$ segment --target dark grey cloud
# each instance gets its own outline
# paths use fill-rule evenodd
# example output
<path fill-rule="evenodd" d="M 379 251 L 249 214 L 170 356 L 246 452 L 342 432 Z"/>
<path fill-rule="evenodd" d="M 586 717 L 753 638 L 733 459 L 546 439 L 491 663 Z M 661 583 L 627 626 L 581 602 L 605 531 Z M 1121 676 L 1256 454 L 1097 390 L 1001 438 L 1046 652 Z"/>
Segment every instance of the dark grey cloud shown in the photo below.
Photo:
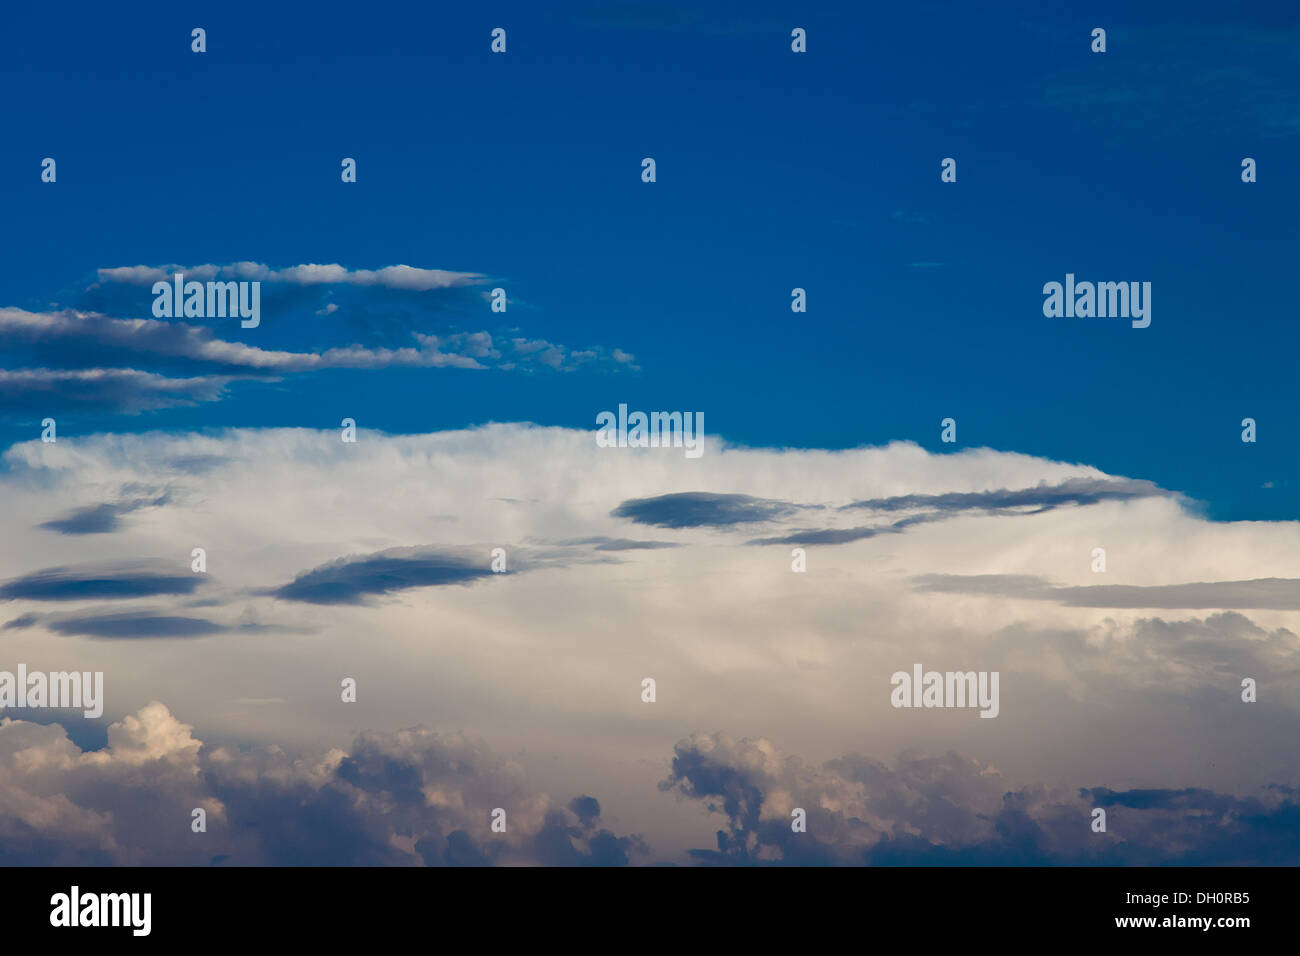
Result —
<path fill-rule="evenodd" d="M 610 513 L 615 517 L 627 518 L 638 523 L 669 528 L 722 527 L 770 521 L 790 515 L 796 511 L 796 506 L 790 503 L 740 494 L 725 494 L 701 492 L 685 492 L 624 501 Z"/>
<path fill-rule="evenodd" d="M 144 508 L 161 506 L 167 503 L 168 495 L 164 494 L 150 498 L 136 498 L 113 502 L 107 502 L 74 509 L 57 518 L 41 523 L 40 527 L 68 535 L 82 535 L 114 532 L 120 528 L 122 516 Z"/>
<path fill-rule="evenodd" d="M 129 611 L 89 609 L 67 614 L 25 614 L 5 624 L 4 629 L 21 629 L 39 625 L 48 630 L 61 635 L 113 639 L 143 639 L 199 637 L 234 630 L 203 618 L 173 614 L 150 609 L 137 609 Z M 260 625 L 241 623 L 240 628 L 262 629 Z"/>
<path fill-rule="evenodd" d="M 191 594 L 199 587 L 203 576 L 190 571 L 188 565 L 171 569 L 161 560 L 123 562 L 116 564 L 86 564 L 44 569 L 0 584 L 0 600 L 20 599 L 50 601 L 116 598 L 125 599 L 160 595 Z"/>
<path fill-rule="evenodd" d="M 504 576 L 492 573 L 490 550 L 453 549 L 424 546 L 392 549 L 366 555 L 354 555 L 341 558 L 306 572 L 271 593 L 280 599 L 320 604 L 363 604 L 368 598 L 414 588 L 472 584 L 486 577 Z M 518 572 L 508 561 L 509 573 Z"/>
<path fill-rule="evenodd" d="M 85 534 L 108 533 L 116 530 L 120 525 L 119 516 L 124 512 L 118 505 L 105 503 L 76 509 L 66 513 L 63 517 L 43 522 L 39 527 L 65 534 Z"/>
<path fill-rule="evenodd" d="M 911 577 L 910 583 L 914 589 L 927 592 L 1018 597 L 1042 598 L 1054 588 L 1047 579 L 1032 575 L 989 574 L 978 575 L 926 574 Z"/>
<path fill-rule="evenodd" d="M 596 798 L 582 794 L 569 802 L 569 809 L 585 824 L 594 823 L 601 813 L 599 802 Z"/>
<path fill-rule="evenodd" d="M 343 866 L 624 865 L 649 856 L 640 836 L 616 834 L 600 824 L 599 802 L 584 795 L 564 807 L 530 786 L 521 769 L 470 738 L 418 728 L 357 736 L 343 754 L 292 756 L 277 748 L 245 750 L 205 746 L 159 702 L 107 728 L 107 743 L 91 763 L 60 727 L 15 720 L 0 725 L 0 865 L 212 865 Z M 201 841 L 190 838 L 187 815 L 193 806 L 207 808 L 209 829 Z M 492 811 L 499 807 L 507 812 L 507 832 L 491 832 Z M 158 825 L 181 814 L 178 828 Z"/>
<path fill-rule="evenodd" d="M 587 794 L 557 805 L 531 787 L 519 768 L 471 738 L 419 728 L 359 735 L 342 754 L 293 756 L 277 748 L 245 750 L 206 746 L 157 702 L 111 727 L 92 763 L 56 724 L 11 720 L 0 725 L 0 865 L 210 865 L 216 858 L 234 865 L 623 865 L 651 860 L 650 849 L 638 835 L 619 834 L 602 825 L 600 802 Z M 1276 783 L 1253 793 L 1227 794 L 1201 788 L 1153 789 L 1010 787 L 992 767 L 966 755 L 905 753 L 889 763 L 853 753 L 812 765 L 765 742 L 714 735 L 695 735 L 675 746 L 670 773 L 659 786 L 722 816 L 715 844 L 690 853 L 698 863 L 734 865 L 1290 865 L 1300 852 L 1300 791 Z M 156 822 L 194 805 L 209 808 L 209 832 L 202 842 Z M 1107 809 L 1107 833 L 1091 832 L 1092 808 Z M 807 812 L 807 832 L 792 831 L 790 810 L 798 806 Z M 507 813 L 507 833 L 491 832 L 491 815 L 498 806 Z"/>
<path fill-rule="evenodd" d="M 54 370 L 37 369 L 0 370 L 0 414 L 6 417 L 40 416 L 75 411 L 100 412 L 109 411 L 126 414 L 193 405 L 220 399 L 233 379 L 227 376 L 172 377 L 130 368 L 116 369 Z"/>
<path fill-rule="evenodd" d="M 681 543 L 647 540 L 641 540 L 597 536 L 585 538 L 572 539 L 556 542 L 558 546 L 592 546 L 599 551 L 614 551 L 653 550 L 679 547 Z"/>
<path fill-rule="evenodd" d="M 1267 630 L 1236 611 L 1222 611 L 1201 619 L 1167 620 L 1157 617 L 1141 618 L 1127 628 L 1107 620 L 1085 632 L 1040 633 L 1041 643 L 1055 647 L 1067 672 L 1090 686 L 1090 694 L 1100 707 L 1124 687 L 1158 687 L 1167 692 L 1194 693 L 1193 688 L 1206 688 L 1214 696 L 1226 688 L 1237 694 L 1242 676 L 1253 676 L 1264 691 L 1290 700 L 1300 682 L 1300 637 L 1284 626 Z"/>
<path fill-rule="evenodd" d="M 768 743 L 714 735 L 690 737 L 676 746 L 670 775 L 659 785 L 724 816 L 726 824 L 717 831 L 716 848 L 700 848 L 691 854 L 702 863 L 766 865 L 1289 865 L 1300 852 L 1300 791 L 1276 784 L 1252 795 L 1230 795 L 1201 789 L 1117 791 L 1104 787 L 1057 790 L 1037 785 L 1009 789 L 993 768 L 954 752 L 939 757 L 904 753 L 891 765 L 853 753 L 815 767 L 779 753 Z M 1091 832 L 1091 809 L 1099 806 L 1107 809 L 1107 833 Z M 807 832 L 794 833 L 789 811 L 796 806 L 807 811 Z"/>
<path fill-rule="evenodd" d="M 113 639 L 144 639 L 200 637 L 227 631 L 226 627 L 202 618 L 150 612 L 111 612 L 56 616 L 41 620 L 42 627 L 63 635 Z"/>
<path fill-rule="evenodd" d="M 1011 490 L 1006 489 L 975 492 L 956 492 L 937 494 L 915 494 L 863 500 L 846 505 L 842 510 L 862 509 L 886 512 L 917 509 L 926 509 L 947 513 L 973 511 L 996 513 L 1010 512 L 1036 514 L 1069 505 L 1085 506 L 1110 501 L 1125 501 L 1156 497 L 1179 497 L 1147 480 L 1119 478 L 1074 478 L 1052 485 L 1042 482 L 1031 488 Z"/>
<path fill-rule="evenodd" d="M 1066 606 L 1104 608 L 1300 610 L 1300 579 L 1269 578 L 1238 581 L 1196 582 L 1173 585 L 1104 585 L 1057 587 L 1044 578 L 1021 575 L 953 575 L 931 574 L 912 577 L 911 582 L 914 589 L 938 593 L 978 594 L 1055 602 Z"/>
<path fill-rule="evenodd" d="M 267 288 L 262 299 L 263 313 L 281 316 L 305 315 L 319 339 L 344 343 L 305 352 L 265 349 L 222 337 L 212 328 L 174 319 L 138 318 L 153 298 L 134 286 L 125 302 L 101 285 L 92 296 L 103 308 L 125 308 L 129 318 L 70 308 L 39 313 L 0 306 L 0 337 L 5 341 L 5 368 L 0 368 L 0 417 L 27 417 L 81 410 L 130 414 L 220 400 L 232 384 L 254 385 L 278 382 L 283 377 L 327 369 L 456 368 L 635 370 L 631 354 L 598 345 L 580 348 L 517 336 L 517 329 L 496 343 L 490 331 L 466 332 L 452 328 L 429 334 L 428 291 L 453 274 L 398 266 L 365 275 L 350 292 L 357 297 L 349 308 L 328 311 L 312 308 L 332 280 L 319 272 L 304 278 L 281 273 L 290 282 L 306 281 L 306 288 Z M 158 274 L 170 282 L 172 272 L 148 267 L 101 270 L 101 278 L 136 283 Z M 330 274 L 346 284 L 358 276 L 337 266 Z M 409 305 L 420 303 L 414 314 L 390 300 L 396 294 Z M 385 284 L 413 283 L 401 289 L 385 289 Z M 216 266 L 204 266 L 210 279 Z"/>
<path fill-rule="evenodd" d="M 0 710 L 0 715 L 11 720 L 28 722 L 38 725 L 58 725 L 60 730 L 84 752 L 102 749 L 107 743 L 107 731 L 111 721 L 104 716 L 90 718 L 85 716 L 84 709 L 53 707 L 24 707 L 6 707 Z"/>
<path fill-rule="evenodd" d="M 811 545 L 840 544 L 867 539 L 884 534 L 894 534 L 903 533 L 908 527 L 940 520 L 945 516 L 919 515 L 898 520 L 888 525 L 869 527 L 858 527 L 843 529 L 806 529 L 779 536 L 754 539 L 746 543 L 753 545 Z"/>
<path fill-rule="evenodd" d="M 1012 516 L 1038 514 L 1066 506 L 1088 506 L 1110 501 L 1126 501 L 1154 497 L 1180 497 L 1145 480 L 1077 478 L 1051 485 L 1042 482 L 1033 488 L 933 494 L 916 494 L 861 500 L 838 508 L 839 512 L 870 511 L 887 514 L 909 511 L 919 512 L 886 524 L 837 528 L 802 528 L 783 534 L 750 540 L 750 545 L 835 545 L 873 538 L 880 535 L 901 533 L 913 527 L 971 514 Z"/>

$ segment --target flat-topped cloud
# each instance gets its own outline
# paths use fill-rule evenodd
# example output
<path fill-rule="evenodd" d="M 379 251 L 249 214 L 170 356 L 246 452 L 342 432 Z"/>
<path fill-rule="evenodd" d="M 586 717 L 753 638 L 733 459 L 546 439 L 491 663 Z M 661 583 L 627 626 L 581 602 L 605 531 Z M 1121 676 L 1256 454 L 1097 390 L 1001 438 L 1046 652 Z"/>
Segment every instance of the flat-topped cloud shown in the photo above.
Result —
<path fill-rule="evenodd" d="M 657 791 L 675 742 L 706 728 L 777 740 L 817 767 L 839 753 L 890 761 L 907 748 L 970 754 L 1001 772 L 996 799 L 1039 786 L 1248 794 L 1265 785 L 1300 786 L 1300 619 L 1293 592 L 1300 575 L 1300 526 L 1293 522 L 1213 522 L 1174 495 L 1082 465 L 978 448 L 941 456 L 907 443 L 834 451 L 734 447 L 720 437 L 698 461 L 666 449 L 598 448 L 593 430 L 500 424 L 417 436 L 362 430 L 353 445 L 332 429 L 239 429 L 202 432 L 81 435 L 12 445 L 0 466 L 2 630 L 9 660 L 49 669 L 104 670 L 107 720 L 117 720 L 158 697 L 184 702 L 188 719 L 223 741 L 257 735 L 288 747 L 347 742 L 358 725 L 389 730 L 418 723 L 461 728 L 569 775 L 624 829 L 645 834 L 658 859 L 689 862 L 689 849 L 715 853 L 705 800 Z M 920 662 L 926 669 L 1000 672 L 1000 715 L 991 721 L 960 711 L 891 708 L 890 675 Z M 166 489 L 167 505 L 122 515 L 113 534 L 53 534 L 39 522 L 75 518 L 92 503 L 151 499 Z M 943 858 L 902 831 L 874 840 L 871 861 Z M 357 678 L 357 703 L 340 704 L 342 678 Z M 190 571 L 192 548 L 205 548 L 208 575 Z M 1258 704 L 1241 702 L 1243 678 L 1257 683 Z M 644 678 L 659 682 L 655 704 L 641 702 Z M 1093 549 L 1106 548 L 1108 571 L 1092 573 Z M 506 574 L 492 573 L 494 549 L 502 549 Z M 273 707 L 233 703 L 237 699 L 286 701 Z M 1032 818 L 1052 833 L 1047 807 Z M 1081 859 L 1068 847 L 1043 858 Z M 926 839 L 947 839 L 936 821 Z"/>

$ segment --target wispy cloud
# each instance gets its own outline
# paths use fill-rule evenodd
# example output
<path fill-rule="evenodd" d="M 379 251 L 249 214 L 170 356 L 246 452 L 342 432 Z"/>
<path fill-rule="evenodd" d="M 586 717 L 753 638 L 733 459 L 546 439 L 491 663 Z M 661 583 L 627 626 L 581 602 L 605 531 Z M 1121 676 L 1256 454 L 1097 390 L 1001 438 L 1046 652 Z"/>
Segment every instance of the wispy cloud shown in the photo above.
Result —
<path fill-rule="evenodd" d="M 129 498 L 114 502 L 106 502 L 75 508 L 59 517 L 42 522 L 38 527 L 67 535 L 80 535 L 110 533 L 120 529 L 122 516 L 142 509 L 161 506 L 167 503 L 169 496 L 165 494 L 155 496 Z"/>
<path fill-rule="evenodd" d="M 78 410 L 130 415 L 224 400 L 234 383 L 254 386 L 318 371 L 404 368 L 521 371 L 639 371 L 632 353 L 598 344 L 578 347 L 520 335 L 518 328 L 497 332 L 428 327 L 447 324 L 447 316 L 425 301 L 432 292 L 436 303 L 453 290 L 487 281 L 482 274 L 398 265 L 371 270 L 312 264 L 276 269 L 254 262 L 223 264 L 112 267 L 98 270 L 98 281 L 81 295 L 83 308 L 50 308 L 47 312 L 0 306 L 0 334 L 5 342 L 4 368 L 0 368 L 0 415 L 20 418 Z M 161 281 L 171 282 L 177 272 L 190 281 L 257 281 L 282 290 L 261 305 L 268 327 L 290 314 L 301 314 L 327 343 L 307 351 L 275 349 L 224 338 L 205 323 L 135 316 L 148 310 L 148 297 L 133 290 Z M 320 299 L 336 287 L 353 287 L 348 308 Z M 424 327 L 411 327 L 416 316 Z"/>
<path fill-rule="evenodd" d="M 192 594 L 204 579 L 186 568 L 168 567 L 164 561 L 125 560 L 111 563 L 93 562 L 79 565 L 47 568 L 0 583 L 0 600 L 62 601 L 112 598 L 126 599 L 159 595 L 179 595 Z"/>
<path fill-rule="evenodd" d="M 394 265 L 374 270 L 350 269 L 338 264 L 306 264 L 277 269 L 259 263 L 246 261 L 222 265 L 215 264 L 113 267 L 97 269 L 98 281 L 136 285 L 150 285 L 159 281 L 172 281 L 175 273 L 183 273 L 187 280 L 204 281 L 219 279 L 300 285 L 329 285 L 333 284 L 381 287 L 414 291 L 427 291 L 465 286 L 486 281 L 486 277 L 478 273 L 421 268 L 404 265 Z"/>
<path fill-rule="evenodd" d="M 1022 575 L 931 575 L 914 576 L 912 583 L 916 589 L 936 593 L 983 595 L 1055 602 L 1066 606 L 1103 608 L 1236 609 L 1300 610 L 1300 579 L 1268 578 L 1235 581 L 1195 582 L 1167 585 L 1102 585 L 1057 587 L 1041 577 Z"/>

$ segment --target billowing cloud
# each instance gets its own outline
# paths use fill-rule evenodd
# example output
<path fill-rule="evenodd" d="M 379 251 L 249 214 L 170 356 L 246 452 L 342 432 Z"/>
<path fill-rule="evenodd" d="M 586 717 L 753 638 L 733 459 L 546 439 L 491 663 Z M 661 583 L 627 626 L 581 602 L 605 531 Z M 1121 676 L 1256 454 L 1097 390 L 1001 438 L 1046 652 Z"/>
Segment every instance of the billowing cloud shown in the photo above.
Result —
<path fill-rule="evenodd" d="M 624 865 L 649 853 L 641 837 L 615 834 L 601 824 L 599 801 L 585 796 L 561 805 L 529 784 L 521 767 L 492 754 L 480 741 L 458 734 L 439 734 L 420 728 L 357 737 L 349 747 L 294 759 L 277 747 L 249 750 L 207 746 L 156 700 L 109 726 L 105 748 L 83 752 L 59 725 L 0 718 L 0 862 L 9 865 L 479 865 L 498 863 L 566 865 Z M 494 809 L 505 811 L 506 832 L 491 830 Z M 206 831 L 191 832 L 195 809 L 204 810 Z"/>
<path fill-rule="evenodd" d="M 707 801 L 656 787 L 669 774 L 673 743 L 719 727 L 736 739 L 776 739 L 814 769 L 853 753 L 899 772 L 898 753 L 965 754 L 999 773 L 991 798 L 967 793 L 946 826 L 869 806 L 868 828 L 811 821 L 809 831 L 872 861 L 995 859 L 982 819 L 1046 832 L 1045 852 L 1003 844 L 1001 859 L 1085 859 L 1090 843 L 1070 847 L 1080 791 L 1206 793 L 1269 813 L 1268 788 L 1300 787 L 1300 616 L 1287 594 L 1300 575 L 1300 525 L 1286 521 L 1216 522 L 1172 497 L 1083 466 L 980 448 L 938 455 L 905 443 L 838 451 L 738 448 L 716 438 L 697 461 L 674 449 L 600 448 L 589 430 L 502 425 L 424 435 L 365 433 L 348 445 L 330 428 L 87 435 L 12 445 L 0 469 L 0 571 L 6 667 L 104 671 L 107 721 L 121 720 L 155 699 L 184 703 L 186 718 L 212 740 L 275 740 L 291 754 L 311 753 L 323 740 L 347 749 L 357 728 L 454 727 L 491 741 L 550 791 L 596 798 L 609 831 L 642 833 L 660 862 L 690 862 L 690 850 L 718 851 Z M 982 720 L 972 709 L 892 707 L 890 675 L 920 663 L 925 669 L 1000 672 L 999 716 Z M 113 534 L 61 535 L 37 526 L 94 504 L 154 497 L 166 489 L 168 504 L 128 515 Z M 913 524 L 835 544 L 752 547 L 754 537 L 793 535 L 811 521 L 837 531 Z M 1182 859 L 1151 835 L 1138 834 L 1133 858 Z M 164 636 L 179 618 L 209 623 L 211 637 Z M 823 858 L 847 857 L 806 842 L 781 850 Z M 339 702 L 341 678 L 358 680 L 357 702 Z M 208 575 L 190 571 L 191 548 L 206 549 Z M 493 548 L 503 548 L 508 572 L 490 578 Z M 846 508 L 908 497 L 914 508 Z M 1182 829 L 1188 840 L 1214 847 L 1208 830 Z M 657 701 L 642 703 L 643 679 L 657 680 Z M 1160 818 L 1144 810 L 1133 825 L 1154 831 Z M 1107 571 L 1093 572 L 1093 550 L 1106 548 Z M 1031 502 L 1020 490 L 1049 489 Z"/>
<path fill-rule="evenodd" d="M 724 734 L 695 735 L 676 744 L 671 771 L 660 787 L 697 801 L 725 820 L 715 848 L 699 848 L 691 854 L 701 862 L 742 864 L 1011 865 L 1288 865 L 1300 851 L 1300 789 L 1273 786 L 1242 797 L 1198 788 L 1115 791 L 1108 788 L 1057 789 L 1039 786 L 1011 790 L 996 768 L 952 751 L 939 757 L 906 752 L 891 764 L 851 754 L 814 766 L 784 754 L 766 739 L 733 739 Z M 1107 811 L 1106 832 L 1092 830 L 1094 807 Z M 804 810 L 804 831 L 795 830 L 796 810 Z"/>

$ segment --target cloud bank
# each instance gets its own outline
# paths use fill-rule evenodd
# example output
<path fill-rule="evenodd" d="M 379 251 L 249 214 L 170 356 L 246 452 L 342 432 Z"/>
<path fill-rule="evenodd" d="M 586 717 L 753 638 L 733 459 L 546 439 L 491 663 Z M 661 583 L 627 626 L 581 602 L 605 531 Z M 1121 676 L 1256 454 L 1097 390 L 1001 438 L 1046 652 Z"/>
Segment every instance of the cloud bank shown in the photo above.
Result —
<path fill-rule="evenodd" d="M 88 436 L 13 445 L 0 460 L 0 533 L 14 545 L 0 553 L 5 655 L 0 667 L 105 672 L 105 727 L 164 699 L 218 747 L 303 755 L 353 747 L 357 728 L 429 727 L 491 741 L 581 826 L 574 795 L 593 797 L 611 834 L 640 834 L 656 862 L 1009 860 L 1240 860 L 1196 814 L 1286 819 L 1287 788 L 1300 787 L 1300 628 L 1294 583 L 1300 580 L 1300 530 L 1294 522 L 1212 522 L 1170 491 L 1086 466 L 979 448 L 940 456 L 906 443 L 841 451 L 747 449 L 708 436 L 703 458 L 687 461 L 670 449 L 599 449 L 592 431 L 504 424 L 428 435 L 391 436 L 363 429 L 347 444 L 335 430 L 277 429 Z M 961 793 L 918 816 L 883 812 L 880 796 L 848 796 L 867 771 L 826 770 L 855 755 L 910 780 L 912 754 L 941 762 L 960 753 Z M 771 833 L 787 770 L 744 784 L 732 820 L 720 775 L 747 779 L 751 745 L 697 743 L 716 732 L 733 741 L 773 740 L 825 787 L 806 791 L 810 839 L 787 845 Z M 894 709 L 889 676 L 919 663 L 926 669 L 1000 672 L 1000 715 L 988 721 L 965 709 Z M 1173 808 L 1131 816 L 1128 795 L 1113 806 L 1126 851 L 1094 847 L 1086 813 L 1108 794 L 1165 793 Z M 1178 812 L 1177 839 L 1159 839 L 1161 812 Z M 781 540 L 825 531 L 843 535 L 794 545 Z M 357 702 L 340 702 L 342 679 L 356 679 Z M 205 548 L 207 572 L 191 570 L 193 548 Z M 846 816 L 816 822 L 816 812 L 844 805 Z M 1107 571 L 1092 571 L 1095 548 L 1107 550 Z M 644 678 L 657 683 L 655 703 L 641 700 Z M 94 727 L 68 724 L 79 741 Z M 694 740 L 675 763 L 674 744 Z M 492 572 L 498 548 L 507 573 Z M 1247 678 L 1257 701 L 1241 700 Z"/>

